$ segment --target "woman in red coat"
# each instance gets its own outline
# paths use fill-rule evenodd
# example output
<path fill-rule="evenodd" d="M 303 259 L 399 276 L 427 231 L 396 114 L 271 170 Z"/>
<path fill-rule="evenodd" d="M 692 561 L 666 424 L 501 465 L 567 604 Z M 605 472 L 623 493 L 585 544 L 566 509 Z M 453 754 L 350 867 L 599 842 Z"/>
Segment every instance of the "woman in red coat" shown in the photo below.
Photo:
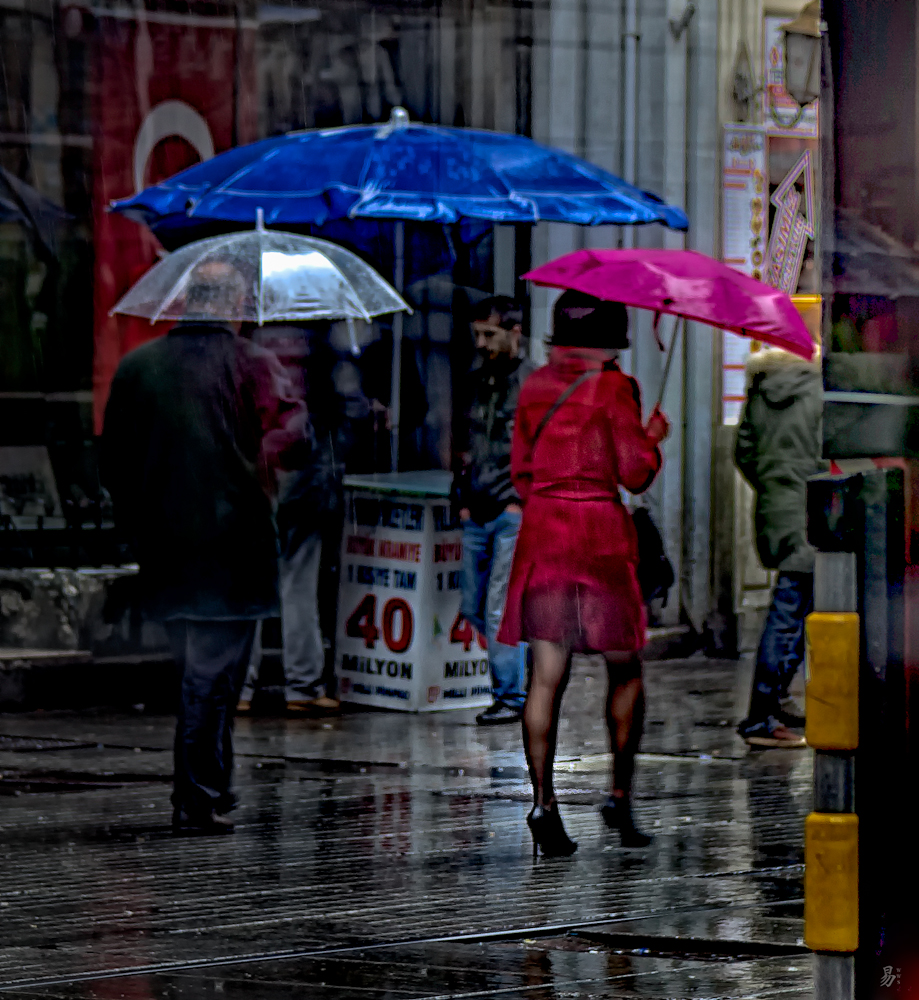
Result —
<path fill-rule="evenodd" d="M 552 348 L 549 363 L 527 378 L 519 398 L 512 448 L 512 479 L 525 507 L 515 554 L 500 641 L 512 644 L 525 640 L 533 645 L 533 671 L 523 715 L 524 742 L 536 803 L 528 818 L 535 845 L 545 856 L 572 854 L 577 845 L 567 837 L 556 806 L 552 775 L 560 708 L 574 652 L 603 653 L 610 676 L 606 712 L 614 758 L 611 794 L 601 811 L 608 826 L 619 829 L 623 846 L 646 846 L 651 840 L 634 828 L 630 800 L 634 758 L 643 727 L 644 703 L 640 655 L 645 639 L 645 610 L 636 575 L 637 541 L 631 517 L 621 500 L 619 486 L 637 494 L 649 488 L 661 466 L 659 443 L 668 435 L 670 423 L 657 409 L 643 426 L 638 384 L 617 367 L 618 350 L 627 346 L 628 317 L 624 306 L 567 290 L 554 308 Z M 561 395 L 573 389 L 553 411 Z"/>

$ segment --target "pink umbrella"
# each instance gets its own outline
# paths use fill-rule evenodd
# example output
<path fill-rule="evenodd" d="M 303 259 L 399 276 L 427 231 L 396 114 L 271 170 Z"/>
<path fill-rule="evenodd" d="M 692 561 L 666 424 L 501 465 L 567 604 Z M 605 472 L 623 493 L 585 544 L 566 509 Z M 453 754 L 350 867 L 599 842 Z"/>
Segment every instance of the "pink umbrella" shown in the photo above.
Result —
<path fill-rule="evenodd" d="M 691 250 L 643 249 L 586 249 L 570 253 L 526 273 L 523 277 L 543 286 L 577 290 L 596 297 L 704 323 L 773 345 L 810 360 L 814 352 L 814 343 L 801 316 L 787 294 L 748 276 L 713 258 Z"/>

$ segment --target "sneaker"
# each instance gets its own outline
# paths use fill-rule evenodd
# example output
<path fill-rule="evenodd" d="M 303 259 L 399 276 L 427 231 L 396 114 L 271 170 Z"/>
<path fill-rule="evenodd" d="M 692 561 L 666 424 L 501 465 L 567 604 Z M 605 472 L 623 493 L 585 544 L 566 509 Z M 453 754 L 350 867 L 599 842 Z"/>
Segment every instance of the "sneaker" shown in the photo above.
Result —
<path fill-rule="evenodd" d="M 475 717 L 478 725 L 495 725 L 509 723 L 519 722 L 522 716 L 522 708 L 507 705 L 501 702 L 497 702 Z"/>
<path fill-rule="evenodd" d="M 251 702 L 248 700 L 239 700 L 236 707 L 236 715 L 244 715 L 251 714 Z"/>
<path fill-rule="evenodd" d="M 767 723 L 762 723 L 745 731 L 737 731 L 750 746 L 791 749 L 807 747 L 805 736 L 793 732 L 786 726 L 775 720 L 771 720 Z"/>

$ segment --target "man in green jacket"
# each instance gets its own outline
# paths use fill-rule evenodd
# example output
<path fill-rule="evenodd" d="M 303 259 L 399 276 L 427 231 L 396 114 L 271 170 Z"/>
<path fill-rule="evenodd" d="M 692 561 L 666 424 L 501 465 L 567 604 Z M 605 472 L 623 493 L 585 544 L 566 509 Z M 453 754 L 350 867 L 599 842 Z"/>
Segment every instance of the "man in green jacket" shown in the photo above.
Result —
<path fill-rule="evenodd" d="M 748 392 L 743 417 L 737 432 L 735 463 L 756 492 L 755 537 L 762 566 L 779 572 L 758 651 L 748 714 L 737 730 L 750 745 L 792 748 L 805 746 L 805 739 L 788 728 L 803 725 L 803 719 L 784 713 L 780 703 L 804 657 L 804 623 L 813 606 L 813 579 L 815 552 L 806 539 L 806 481 L 822 469 L 822 380 L 819 362 L 807 362 L 786 352 L 767 348 L 752 355 L 748 363 Z"/>

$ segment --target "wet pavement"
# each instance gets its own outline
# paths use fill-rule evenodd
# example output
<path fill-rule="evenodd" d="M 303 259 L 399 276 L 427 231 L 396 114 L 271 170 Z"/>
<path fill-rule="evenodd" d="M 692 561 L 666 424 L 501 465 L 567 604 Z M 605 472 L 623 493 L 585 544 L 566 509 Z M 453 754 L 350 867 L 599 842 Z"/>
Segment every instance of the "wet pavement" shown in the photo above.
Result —
<path fill-rule="evenodd" d="M 554 998 L 803 998 L 811 996 L 811 959 L 802 946 L 803 821 L 810 807 L 810 751 L 749 751 L 733 730 L 748 691 L 749 666 L 695 659 L 647 664 L 648 725 L 636 776 L 636 817 L 656 838 L 648 851 L 623 850 L 598 819 L 609 767 L 601 716 L 605 684 L 596 661 L 579 662 L 565 701 L 557 785 L 566 825 L 580 846 L 574 858 L 533 861 L 525 822 L 529 792 L 518 727 L 476 728 L 471 711 L 418 716 L 358 711 L 332 720 L 240 719 L 237 726 L 237 782 L 241 800 L 235 836 L 174 838 L 168 830 L 172 721 L 166 717 L 50 714 L 0 715 L 0 994 L 21 998 L 285 997 L 305 990 L 310 998 L 520 997 Z"/>

